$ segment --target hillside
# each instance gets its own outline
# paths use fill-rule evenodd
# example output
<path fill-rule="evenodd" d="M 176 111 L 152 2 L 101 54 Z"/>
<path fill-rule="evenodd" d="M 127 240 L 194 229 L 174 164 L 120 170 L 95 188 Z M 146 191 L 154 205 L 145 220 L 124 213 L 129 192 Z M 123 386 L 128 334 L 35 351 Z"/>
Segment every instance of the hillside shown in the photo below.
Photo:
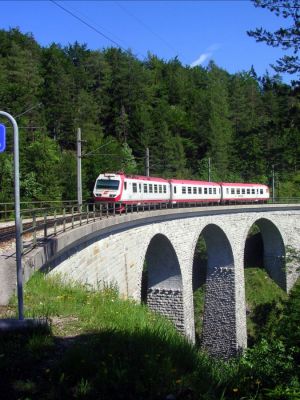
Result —
<path fill-rule="evenodd" d="M 13 28 L 8 31 L 0 30 L 0 108 L 16 117 L 20 128 L 21 200 L 76 199 L 76 132 L 78 127 L 82 129 L 83 149 L 83 199 L 89 199 L 95 178 L 101 171 L 122 170 L 128 173 L 144 173 L 145 148 L 150 148 L 150 174 L 168 177 L 208 178 L 208 158 L 211 162 L 211 178 L 216 181 L 256 181 L 269 184 L 275 164 L 276 194 L 282 197 L 300 197 L 299 146 L 300 106 L 298 88 L 283 84 L 278 76 L 258 76 L 253 69 L 235 74 L 230 74 L 212 62 L 206 68 L 198 67 L 192 68 L 182 65 L 176 58 L 169 61 L 162 60 L 151 54 L 143 62 L 129 52 L 114 48 L 98 51 L 89 50 L 86 45 L 76 42 L 64 48 L 55 42 L 49 47 L 41 47 L 32 36 Z M 13 197 L 12 134 L 8 127 L 7 150 L 0 154 L 0 202 L 11 201 Z"/>

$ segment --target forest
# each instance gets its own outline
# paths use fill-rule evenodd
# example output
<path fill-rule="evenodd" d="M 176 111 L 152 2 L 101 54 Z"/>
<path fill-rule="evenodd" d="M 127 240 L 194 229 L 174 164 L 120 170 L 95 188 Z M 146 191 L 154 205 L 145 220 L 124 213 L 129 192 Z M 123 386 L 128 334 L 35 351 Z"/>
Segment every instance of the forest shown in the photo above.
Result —
<path fill-rule="evenodd" d="M 16 119 L 20 130 L 20 168 L 21 200 L 76 200 L 76 132 L 79 127 L 82 133 L 82 158 L 83 200 L 91 199 L 94 182 L 100 172 L 123 171 L 129 174 L 144 174 L 145 150 L 150 149 L 150 175 L 194 179 L 208 179 L 208 161 L 211 161 L 211 177 L 212 181 L 259 182 L 271 185 L 272 169 L 275 173 L 276 197 L 284 198 L 300 197 L 300 144 L 300 86 L 284 83 L 278 74 L 257 76 L 254 68 L 234 74 L 229 73 L 211 61 L 206 68 L 199 66 L 192 68 L 181 63 L 178 58 L 163 60 L 149 53 L 146 60 L 140 60 L 131 52 L 112 47 L 99 50 L 91 50 L 84 44 L 76 42 L 65 47 L 55 42 L 47 47 L 40 46 L 31 33 L 22 33 L 17 27 L 0 31 L 0 110 L 8 112 Z M 0 121 L 7 126 L 7 148 L 0 156 L 0 202 L 13 202 L 13 137 L 11 125 L 4 117 Z"/>

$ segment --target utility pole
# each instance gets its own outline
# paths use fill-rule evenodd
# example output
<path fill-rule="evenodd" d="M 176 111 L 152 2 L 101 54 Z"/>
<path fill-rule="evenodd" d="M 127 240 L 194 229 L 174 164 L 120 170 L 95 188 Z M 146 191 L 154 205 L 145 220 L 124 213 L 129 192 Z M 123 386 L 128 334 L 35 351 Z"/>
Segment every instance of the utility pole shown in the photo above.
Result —
<path fill-rule="evenodd" d="M 211 159 L 209 156 L 208 161 L 208 180 L 210 183 L 211 179 Z"/>
<path fill-rule="evenodd" d="M 274 170 L 275 165 L 272 165 L 272 201 L 274 204 L 275 200 L 275 168 Z"/>
<path fill-rule="evenodd" d="M 145 175 L 148 176 L 150 175 L 149 157 L 149 149 L 147 146 L 146 150 L 145 159 Z"/>
<path fill-rule="evenodd" d="M 23 282 L 22 259 L 22 251 L 21 228 L 20 201 L 20 195 L 19 162 L 19 133 L 18 126 L 14 118 L 8 113 L 0 111 L 0 115 L 2 115 L 8 118 L 13 126 L 14 134 L 14 183 L 15 205 L 15 219 L 16 241 L 16 258 L 17 280 L 18 309 L 18 314 L 19 320 L 24 320 L 23 293 Z"/>
<path fill-rule="evenodd" d="M 81 152 L 81 128 L 78 128 L 77 131 L 77 197 L 78 205 L 81 206 L 82 204 L 82 183 L 81 164 L 81 157 L 82 159 Z"/>

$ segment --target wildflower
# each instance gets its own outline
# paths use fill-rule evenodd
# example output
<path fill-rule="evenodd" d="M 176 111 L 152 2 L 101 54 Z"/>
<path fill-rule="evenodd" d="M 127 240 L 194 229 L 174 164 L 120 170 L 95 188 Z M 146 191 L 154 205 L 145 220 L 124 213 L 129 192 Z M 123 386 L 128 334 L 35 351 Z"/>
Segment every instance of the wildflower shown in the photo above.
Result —
<path fill-rule="evenodd" d="M 234 393 L 238 392 L 238 388 L 233 388 L 233 392 L 236 392 Z"/>

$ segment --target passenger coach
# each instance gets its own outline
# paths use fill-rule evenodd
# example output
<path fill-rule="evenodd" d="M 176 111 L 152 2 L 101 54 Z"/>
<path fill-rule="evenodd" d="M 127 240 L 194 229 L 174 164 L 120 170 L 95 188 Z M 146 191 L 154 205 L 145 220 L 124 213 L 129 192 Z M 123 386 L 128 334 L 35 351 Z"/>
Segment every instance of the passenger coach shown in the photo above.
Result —
<path fill-rule="evenodd" d="M 127 176 L 121 173 L 105 173 L 99 175 L 96 181 L 93 192 L 95 201 L 110 203 L 129 204 L 134 205 L 145 204 L 168 203 L 175 204 L 186 203 L 227 204 L 236 203 L 265 202 L 269 199 L 269 189 L 266 185 L 250 183 L 219 183 L 193 180 L 165 179 L 157 177 L 133 176 Z"/>

